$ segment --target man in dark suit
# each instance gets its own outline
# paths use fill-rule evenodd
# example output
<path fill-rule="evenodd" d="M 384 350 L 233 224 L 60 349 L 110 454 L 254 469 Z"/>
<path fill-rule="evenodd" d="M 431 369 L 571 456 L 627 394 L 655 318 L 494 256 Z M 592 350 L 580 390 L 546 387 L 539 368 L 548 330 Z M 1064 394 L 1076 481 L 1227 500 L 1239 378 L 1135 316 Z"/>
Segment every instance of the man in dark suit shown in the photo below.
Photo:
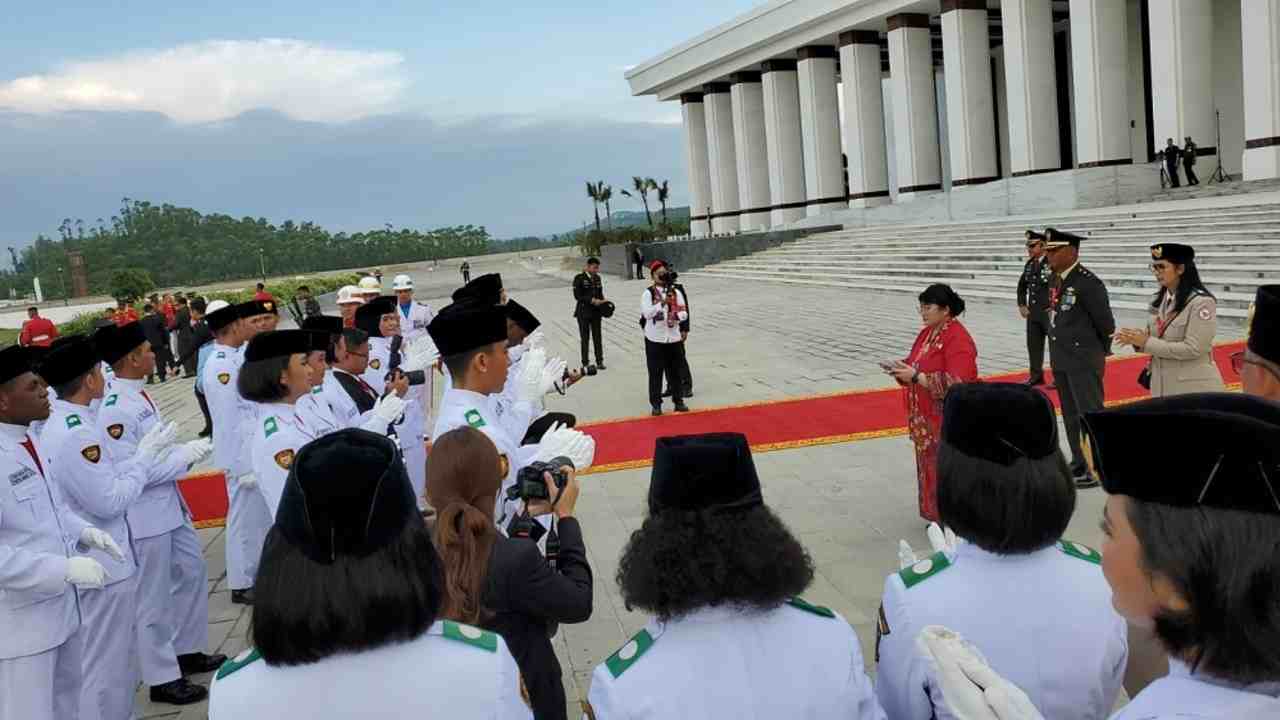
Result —
<path fill-rule="evenodd" d="M 1049 308 L 1051 365 L 1061 402 L 1062 412 L 1072 454 L 1071 469 L 1078 488 L 1096 487 L 1099 483 L 1088 471 L 1081 445 L 1080 421 L 1084 413 L 1102 409 L 1104 405 L 1104 387 L 1103 382 L 1105 359 L 1110 354 L 1115 322 L 1106 287 L 1098 277 L 1079 263 L 1079 247 L 1083 238 L 1048 227 L 1045 232 L 1048 263 L 1055 274 L 1051 283 Z"/>
<path fill-rule="evenodd" d="M 153 384 L 157 374 L 160 382 L 165 382 L 167 370 L 171 363 L 171 355 L 169 351 L 167 324 L 166 318 L 159 307 L 148 303 L 144 307 L 144 316 L 139 320 L 139 324 L 155 355 L 155 366 L 152 375 L 148 377 L 147 384 Z"/>
<path fill-rule="evenodd" d="M 1194 186 L 1200 184 L 1197 176 L 1194 170 L 1194 166 L 1196 162 L 1198 148 L 1190 136 L 1185 138 L 1184 145 L 1182 149 L 1182 160 L 1188 186 Z"/>
<path fill-rule="evenodd" d="M 1182 151 L 1174 142 L 1173 138 L 1168 138 L 1166 146 L 1163 151 L 1163 158 L 1166 172 L 1169 178 L 1170 186 L 1174 189 L 1180 187 L 1178 169 L 1182 155 Z"/>
<path fill-rule="evenodd" d="M 1033 386 L 1045 384 L 1043 370 L 1045 342 L 1049 332 L 1048 316 L 1049 284 L 1053 273 L 1044 256 L 1044 235 L 1029 229 L 1025 233 L 1028 259 L 1018 283 L 1017 292 L 1019 312 L 1026 321 L 1026 331 L 1030 374 L 1027 384 Z"/>
<path fill-rule="evenodd" d="M 603 358 L 601 305 L 605 303 L 602 280 L 599 274 L 600 262 L 595 256 L 587 259 L 585 270 L 573 279 L 573 292 L 576 303 L 574 315 L 578 322 L 580 337 L 582 366 L 589 365 L 589 336 L 593 337 L 596 362 L 596 367 L 600 370 L 606 369 Z"/>
<path fill-rule="evenodd" d="M 195 375 L 197 360 L 196 354 L 192 351 L 193 332 L 191 311 L 188 300 L 180 295 L 176 300 L 177 304 L 173 331 L 176 335 L 178 356 L 181 359 L 174 364 L 182 367 L 184 378 L 189 378 Z"/>

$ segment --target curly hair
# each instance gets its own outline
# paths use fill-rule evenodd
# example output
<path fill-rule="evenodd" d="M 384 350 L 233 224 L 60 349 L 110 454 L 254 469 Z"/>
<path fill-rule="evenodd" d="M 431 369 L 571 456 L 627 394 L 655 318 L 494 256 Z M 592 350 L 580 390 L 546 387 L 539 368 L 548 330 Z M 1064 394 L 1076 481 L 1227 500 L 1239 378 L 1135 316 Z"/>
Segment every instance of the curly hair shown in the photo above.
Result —
<path fill-rule="evenodd" d="M 624 547 L 616 578 L 627 609 L 640 608 L 665 621 L 705 607 L 732 606 L 769 610 L 802 593 L 814 577 L 813 562 L 805 549 L 776 514 L 763 505 L 741 512 L 667 510 L 648 516 Z"/>

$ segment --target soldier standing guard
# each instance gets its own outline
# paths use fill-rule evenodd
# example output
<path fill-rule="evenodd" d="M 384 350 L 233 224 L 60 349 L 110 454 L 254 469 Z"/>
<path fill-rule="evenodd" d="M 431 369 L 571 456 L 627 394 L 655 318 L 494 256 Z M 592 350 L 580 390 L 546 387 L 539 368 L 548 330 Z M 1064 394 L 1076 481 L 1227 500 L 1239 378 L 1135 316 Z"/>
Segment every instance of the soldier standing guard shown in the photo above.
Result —
<path fill-rule="evenodd" d="M 596 362 L 596 367 L 600 370 L 606 369 L 603 358 L 602 334 L 602 306 L 606 301 L 604 296 L 602 279 L 599 273 L 600 261 L 595 257 L 589 257 L 584 270 L 573 279 L 573 293 L 576 303 L 574 315 L 577 319 L 580 337 L 582 367 L 589 365 L 589 338 L 593 337 Z"/>
<path fill-rule="evenodd" d="M 1107 290 L 1101 279 L 1079 263 L 1079 248 L 1083 237 L 1051 228 L 1045 228 L 1047 260 L 1055 275 L 1051 282 L 1049 308 L 1051 366 L 1061 402 L 1062 412 L 1072 454 L 1071 471 L 1078 488 L 1097 487 L 1098 481 L 1088 473 L 1085 455 L 1080 446 L 1081 418 L 1084 413 L 1102 409 L 1104 405 L 1104 359 L 1111 354 L 1112 337 L 1116 328 Z"/>
<path fill-rule="evenodd" d="M 1049 332 L 1048 311 L 1050 281 L 1053 273 L 1045 257 L 1045 235 L 1029 229 L 1025 233 L 1028 258 L 1018 284 L 1017 291 L 1019 311 L 1026 324 L 1026 334 L 1030 374 L 1026 384 L 1032 386 L 1043 385 L 1045 381 L 1043 370 L 1045 342 Z"/>

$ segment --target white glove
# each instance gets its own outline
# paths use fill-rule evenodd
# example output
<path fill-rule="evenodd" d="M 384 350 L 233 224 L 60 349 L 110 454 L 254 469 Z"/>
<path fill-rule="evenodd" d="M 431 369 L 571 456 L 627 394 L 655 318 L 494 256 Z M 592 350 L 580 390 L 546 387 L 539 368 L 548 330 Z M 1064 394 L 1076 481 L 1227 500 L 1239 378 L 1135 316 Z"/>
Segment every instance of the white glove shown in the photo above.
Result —
<path fill-rule="evenodd" d="M 79 543 L 85 546 L 103 551 L 117 561 L 123 561 L 125 557 L 121 549 L 108 533 L 95 527 L 86 527 L 82 532 L 79 539 Z"/>
<path fill-rule="evenodd" d="M 390 393 L 377 401 L 371 412 L 371 416 L 361 427 L 366 430 L 382 434 L 387 433 L 387 426 L 398 421 L 403 414 L 406 406 L 405 400 L 394 393 Z"/>
<path fill-rule="evenodd" d="M 594 458 L 595 442 L 592 437 L 578 430 L 563 427 L 559 422 L 544 434 L 539 444 L 539 449 L 534 458 L 535 461 L 548 462 L 557 457 L 564 456 L 571 460 L 576 471 L 580 473 L 590 467 Z"/>
<path fill-rule="evenodd" d="M 165 423 L 161 422 L 156 424 L 146 433 L 137 446 L 137 454 L 146 459 L 154 459 L 158 457 L 175 442 L 177 433 L 176 423 L 172 422 Z"/>
<path fill-rule="evenodd" d="M 213 453 L 213 443 L 211 439 L 196 439 L 198 440 L 189 441 L 181 445 L 177 450 L 182 456 L 184 466 L 190 467 L 208 458 Z"/>
<path fill-rule="evenodd" d="M 88 589 L 100 589 L 104 587 L 107 575 L 105 568 L 97 561 L 91 558 L 78 556 L 69 558 L 65 578 L 67 582 L 79 588 Z"/>
<path fill-rule="evenodd" d="M 950 551 L 956 550 L 960 541 L 955 534 L 950 528 L 944 529 L 935 522 L 931 522 L 926 531 L 929 540 L 935 552 Z"/>
<path fill-rule="evenodd" d="M 898 560 L 900 569 L 905 569 L 914 566 L 919 560 L 917 555 L 906 540 L 900 540 L 898 547 Z"/>
<path fill-rule="evenodd" d="M 523 359 L 517 384 L 517 401 L 536 403 L 555 388 L 556 383 L 563 378 L 566 364 L 563 360 L 556 358 L 547 361 L 545 349 L 537 348 L 526 352 Z"/>
<path fill-rule="evenodd" d="M 399 369 L 407 373 L 423 370 L 432 365 L 440 358 L 440 354 L 430 335 L 424 335 L 412 342 L 404 356 Z"/>
<path fill-rule="evenodd" d="M 924 628 L 916 640 L 917 651 L 932 668 L 947 707 L 958 720 L 1043 720 L 1042 716 L 1022 690 L 993 671 L 978 651 L 958 634 L 944 627 L 933 625 Z"/>
<path fill-rule="evenodd" d="M 240 476 L 238 479 L 238 488 L 251 489 L 258 487 L 258 483 L 256 477 L 250 473 Z"/>
<path fill-rule="evenodd" d="M 545 336 L 540 328 L 535 330 L 527 336 L 522 343 L 522 346 L 529 350 L 534 349 L 540 349 L 545 348 Z"/>

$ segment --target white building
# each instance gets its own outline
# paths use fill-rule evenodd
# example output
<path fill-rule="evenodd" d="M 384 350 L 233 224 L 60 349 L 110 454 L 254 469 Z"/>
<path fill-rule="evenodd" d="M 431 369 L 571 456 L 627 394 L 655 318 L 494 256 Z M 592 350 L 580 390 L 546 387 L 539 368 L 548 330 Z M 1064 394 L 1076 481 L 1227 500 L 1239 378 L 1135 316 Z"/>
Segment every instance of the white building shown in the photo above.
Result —
<path fill-rule="evenodd" d="M 1225 172 L 1249 180 L 1280 177 L 1280 0 L 774 0 L 632 69 L 626 75 L 634 94 L 682 102 L 694 235 L 844 220 L 874 212 L 882 220 L 943 213 L 951 217 L 1055 210 L 1139 199 L 1160 187 L 1155 154 L 1172 137 L 1179 146 L 1190 135 L 1200 149 L 1196 171 L 1203 183 L 1221 161 Z"/>

